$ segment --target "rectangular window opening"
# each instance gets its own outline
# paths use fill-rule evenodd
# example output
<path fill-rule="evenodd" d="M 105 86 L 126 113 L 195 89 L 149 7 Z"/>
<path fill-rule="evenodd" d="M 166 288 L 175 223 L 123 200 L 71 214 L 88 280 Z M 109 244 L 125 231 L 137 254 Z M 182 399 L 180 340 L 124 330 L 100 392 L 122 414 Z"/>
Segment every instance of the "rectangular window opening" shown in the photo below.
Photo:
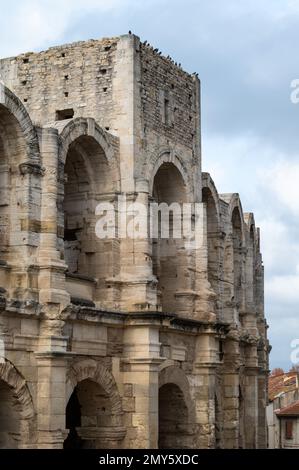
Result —
<path fill-rule="evenodd" d="M 72 109 L 66 109 L 62 110 L 57 110 L 56 113 L 56 121 L 59 121 L 68 119 L 72 119 L 74 116 L 74 110 Z"/>
<path fill-rule="evenodd" d="M 289 419 L 285 421 L 285 427 L 286 439 L 293 439 L 293 420 Z"/>
<path fill-rule="evenodd" d="M 169 101 L 168 99 L 164 99 L 164 121 L 166 125 L 169 125 L 170 120 L 169 107 Z"/>

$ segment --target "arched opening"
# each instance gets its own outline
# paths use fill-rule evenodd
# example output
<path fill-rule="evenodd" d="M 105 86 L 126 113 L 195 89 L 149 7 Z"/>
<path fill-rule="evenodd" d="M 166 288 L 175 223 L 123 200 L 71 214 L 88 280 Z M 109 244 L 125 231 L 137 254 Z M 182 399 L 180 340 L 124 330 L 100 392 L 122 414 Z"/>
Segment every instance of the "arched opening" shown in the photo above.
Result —
<path fill-rule="evenodd" d="M 153 195 L 154 201 L 160 205 L 165 202 L 165 216 L 162 216 L 160 211 L 158 220 L 153 221 L 157 226 L 157 236 L 153 241 L 153 273 L 156 277 L 158 281 L 158 298 L 164 312 L 176 312 L 176 300 L 175 295 L 178 290 L 183 290 L 186 285 L 186 279 L 188 276 L 188 262 L 182 236 L 182 230 L 174 230 L 175 227 L 182 228 L 182 204 L 187 202 L 187 197 L 185 184 L 181 174 L 173 163 L 166 162 L 161 165 L 154 178 L 153 189 Z M 169 236 L 163 234 L 163 223 L 169 223 Z"/>
<path fill-rule="evenodd" d="M 233 245 L 233 258 L 234 280 L 234 300 L 237 310 L 239 310 L 243 300 L 242 285 L 242 265 L 243 261 L 242 256 L 242 224 L 239 210 L 237 207 L 233 210 L 232 217 L 232 223 Z"/>
<path fill-rule="evenodd" d="M 255 290 L 255 240 L 254 225 L 250 225 L 249 240 L 247 252 L 246 263 L 247 273 L 246 277 L 247 293 L 247 301 L 248 309 L 253 313 L 255 309 L 254 302 L 255 296 L 254 298 Z"/>
<path fill-rule="evenodd" d="M 0 449 L 15 449 L 19 447 L 21 439 L 21 406 L 17 399 L 14 395 L 12 388 L 8 384 L 2 380 L 0 380 Z"/>
<path fill-rule="evenodd" d="M 114 273 L 114 267 L 111 261 L 113 257 L 113 240 L 100 239 L 96 235 L 95 228 L 96 222 L 95 209 L 99 202 L 104 201 L 105 197 L 110 198 L 113 187 L 112 177 L 107 159 L 104 150 L 94 137 L 83 135 L 73 141 L 69 146 L 64 167 L 64 191 L 61 199 L 60 210 L 61 225 L 64 226 L 64 237 L 60 242 L 63 246 L 64 258 L 68 268 L 67 275 L 72 297 L 75 290 L 75 296 L 97 301 L 104 301 L 107 295 L 106 286 L 106 279 L 112 277 Z"/>
<path fill-rule="evenodd" d="M 189 423 L 189 411 L 182 391 L 176 384 L 168 383 L 161 386 L 159 390 L 159 439 L 158 443 L 159 449 L 192 448 L 193 438 L 193 432 L 192 427 Z"/>
<path fill-rule="evenodd" d="M 19 165 L 26 160 L 26 144 L 24 136 L 20 126 L 16 118 L 10 113 L 6 107 L 0 104 L 0 259 L 9 262 L 22 259 L 18 246 L 23 245 L 18 234 L 21 230 L 20 213 L 19 215 L 20 201 L 26 200 L 23 193 L 24 189 L 21 182 L 21 176 L 19 170 Z M 11 244 L 15 245 L 15 250 L 11 253 L 9 248 Z"/>
<path fill-rule="evenodd" d="M 77 384 L 70 398 L 66 408 L 66 429 L 68 429 L 69 433 L 64 443 L 64 448 L 82 448 L 91 449 L 112 448 L 116 447 L 115 441 L 116 437 L 114 430 L 118 431 L 118 420 L 119 416 L 114 416 L 110 395 L 97 383 L 89 379 L 85 379 Z"/>
<path fill-rule="evenodd" d="M 217 295 L 216 300 L 218 316 L 220 315 L 218 302 L 220 293 L 220 281 L 219 283 L 220 275 L 220 263 L 218 245 L 219 247 L 219 227 L 218 216 L 215 202 L 214 198 L 210 189 L 205 186 L 202 191 L 202 201 L 206 204 L 207 218 L 207 231 L 208 253 L 208 279 L 214 292 Z"/>

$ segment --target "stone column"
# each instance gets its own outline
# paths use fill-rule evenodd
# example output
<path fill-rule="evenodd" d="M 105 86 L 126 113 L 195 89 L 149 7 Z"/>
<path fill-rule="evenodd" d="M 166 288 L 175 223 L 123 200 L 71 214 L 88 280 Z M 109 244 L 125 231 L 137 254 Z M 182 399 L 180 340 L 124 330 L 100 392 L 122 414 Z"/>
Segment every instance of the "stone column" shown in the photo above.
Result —
<path fill-rule="evenodd" d="M 66 339 L 56 337 L 56 341 L 52 341 L 52 345 L 44 345 L 45 350 L 36 354 L 37 358 L 38 375 L 37 392 L 37 422 L 38 448 L 62 449 L 65 435 L 65 421 L 66 403 L 65 398 L 66 376 L 66 370 L 67 358 L 63 355 L 66 348 Z"/>
<path fill-rule="evenodd" d="M 40 274 L 39 278 L 40 300 L 41 303 L 61 304 L 61 306 L 66 306 L 69 302 L 69 296 L 65 289 L 65 274 L 66 267 L 57 248 L 57 220 L 58 216 L 57 211 L 58 173 L 58 130 L 51 128 L 43 128 L 41 132 L 41 139 L 40 145 L 43 165 L 45 169 L 42 186 L 41 225 L 40 243 L 39 252 L 39 266 Z"/>
<path fill-rule="evenodd" d="M 195 288 L 195 294 L 194 311 L 193 315 L 195 320 L 215 321 L 216 317 L 215 310 L 215 305 L 216 295 L 212 289 L 208 279 L 208 253 L 207 230 L 207 223 L 206 204 L 202 202 L 201 206 L 197 203 L 200 210 L 198 214 L 199 220 L 199 226 L 200 234 L 197 234 L 199 238 L 198 241 L 198 245 L 194 251 L 195 265 L 195 280 L 194 284 Z"/>
<path fill-rule="evenodd" d="M 124 370 L 123 377 L 125 394 L 130 395 L 130 399 L 131 407 L 123 410 L 127 412 L 126 420 L 127 431 L 125 447 L 130 448 L 153 449 L 158 447 L 158 414 L 159 376 L 159 364 L 163 361 L 160 357 L 159 329 L 158 325 L 149 325 L 140 321 L 126 326 L 124 334 L 124 355 L 123 364 Z"/>
<path fill-rule="evenodd" d="M 38 295 L 35 288 L 37 275 L 36 262 L 36 255 L 39 242 L 40 223 L 39 219 L 39 215 L 41 200 L 41 189 L 43 170 L 39 163 L 34 163 L 28 161 L 19 165 L 12 177 L 15 179 L 15 187 L 12 193 L 12 201 L 10 209 L 10 224 L 9 243 L 10 247 L 8 257 L 10 281 L 10 296 L 15 298 L 27 300 L 38 300 Z"/>
<path fill-rule="evenodd" d="M 195 402 L 196 416 L 196 422 L 198 426 L 196 447 L 201 448 L 215 448 L 215 398 L 216 386 L 215 375 L 216 367 L 218 363 L 216 342 L 215 337 L 215 330 L 211 327 L 207 327 L 198 337 L 196 341 L 196 349 L 194 366 L 193 371 L 193 376 L 190 388 L 191 394 Z"/>
<path fill-rule="evenodd" d="M 128 227 L 128 232 L 124 231 L 120 242 L 121 270 L 120 278 L 121 290 L 121 303 L 122 309 L 129 311 L 143 311 L 150 310 L 155 311 L 158 309 L 157 292 L 157 280 L 152 273 L 152 240 L 148 231 L 149 225 L 149 201 L 148 182 L 144 180 L 136 181 L 136 193 L 131 195 L 129 200 L 127 196 L 126 204 L 123 208 L 124 221 L 132 221 L 132 215 L 129 209 L 131 204 L 136 204 L 135 208 L 138 212 L 138 216 L 135 220 L 136 224 L 136 232 L 132 231 L 133 221 Z M 143 224 L 145 237 L 138 229 L 138 225 Z M 122 228 L 126 228 L 124 224 Z"/>
<path fill-rule="evenodd" d="M 230 449 L 239 448 L 239 370 L 240 364 L 239 341 L 237 334 L 230 333 L 230 337 L 225 340 L 224 347 L 223 385 L 223 436 L 224 448 Z"/>

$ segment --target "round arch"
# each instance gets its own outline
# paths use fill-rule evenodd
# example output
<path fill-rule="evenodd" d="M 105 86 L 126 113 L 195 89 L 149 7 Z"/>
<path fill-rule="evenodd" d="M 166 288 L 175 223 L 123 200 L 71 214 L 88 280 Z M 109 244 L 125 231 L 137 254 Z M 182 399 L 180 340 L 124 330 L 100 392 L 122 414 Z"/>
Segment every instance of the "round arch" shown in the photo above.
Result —
<path fill-rule="evenodd" d="M 151 195 L 153 193 L 154 181 L 156 175 L 159 170 L 163 164 L 168 163 L 173 164 L 176 168 L 180 174 L 185 185 L 187 194 L 190 199 L 190 193 L 192 189 L 192 181 L 185 166 L 181 157 L 174 153 L 169 149 L 164 149 L 154 156 L 152 160 L 149 161 L 146 167 L 145 173 L 148 178 L 149 182 L 149 190 Z"/>
<path fill-rule="evenodd" d="M 195 416 L 195 408 L 190 393 L 188 380 L 184 372 L 179 368 L 175 366 L 168 366 L 161 370 L 159 376 L 159 448 L 193 448 L 195 445 L 196 434 Z"/>
<path fill-rule="evenodd" d="M 112 165 L 115 156 L 112 145 L 119 141 L 118 139 L 104 131 L 96 122 L 93 118 L 75 118 L 66 124 L 63 122 L 57 122 L 55 127 L 58 129 L 60 137 L 59 159 L 64 165 L 70 145 L 82 136 L 92 137 L 100 146 L 102 148 L 108 163 Z"/>
<path fill-rule="evenodd" d="M 184 398 L 190 414 L 190 416 L 194 416 L 195 409 L 194 408 L 190 393 L 190 385 L 187 377 L 183 370 L 176 366 L 169 366 L 164 367 L 160 370 L 159 375 L 159 388 L 169 383 L 173 383 L 178 386 L 181 390 L 184 396 Z"/>
<path fill-rule="evenodd" d="M 106 269 L 105 254 L 107 250 L 106 242 L 96 237 L 95 228 L 96 221 L 95 212 L 99 199 L 110 202 L 112 194 L 119 190 L 118 144 L 120 140 L 101 129 L 93 118 L 77 118 L 67 122 L 65 121 L 56 122 L 55 126 L 59 133 L 59 182 L 60 186 L 58 203 L 59 211 L 59 223 L 64 229 L 64 235 L 60 237 L 59 247 L 68 267 L 68 273 L 87 277 L 91 280 L 97 279 L 90 290 L 92 294 L 84 294 L 89 296 L 88 300 L 95 301 L 103 301 L 108 298 L 106 282 L 106 278 L 112 277 L 116 268 L 113 264 Z M 111 243 L 109 249 L 117 251 L 117 247 Z"/>
<path fill-rule="evenodd" d="M 33 402 L 30 392 L 25 379 L 13 364 L 7 360 L 0 364 L 0 382 L 3 382 L 13 401 L 18 406 L 14 418 L 20 417 L 18 418 L 19 423 L 11 423 L 18 429 L 14 429 L 14 433 L 17 433 L 19 443 L 18 447 L 25 448 L 32 445 L 34 438 L 34 422 L 35 414 Z"/>
<path fill-rule="evenodd" d="M 84 360 L 72 365 L 67 374 L 66 393 L 66 401 L 68 401 L 71 395 L 73 390 L 79 382 L 89 379 L 97 383 L 109 394 L 111 401 L 111 407 L 113 414 L 121 416 L 123 415 L 121 401 L 117 385 L 113 376 L 103 365 L 93 360 Z"/>
<path fill-rule="evenodd" d="M 2 83 L 0 81 L 0 117 L 3 112 L 8 116 L 13 124 L 19 127 L 25 142 L 26 148 L 26 158 L 23 163 L 40 166 L 41 161 L 40 157 L 39 144 L 36 130 L 25 107 L 17 96 Z"/>
<path fill-rule="evenodd" d="M 109 448 L 121 447 L 126 431 L 123 425 L 123 418 L 122 405 L 117 386 L 112 374 L 102 365 L 91 359 L 87 359 L 72 366 L 67 373 L 66 394 L 66 427 L 69 431 L 64 444 L 64 448 Z"/>
<path fill-rule="evenodd" d="M 231 224 L 232 223 L 233 215 L 234 213 L 238 213 L 239 218 L 240 222 L 241 238 L 243 246 L 245 243 L 245 237 L 244 218 L 243 211 L 239 195 L 236 193 L 232 195 L 232 196 L 229 203 L 228 213 L 228 217 Z"/>
<path fill-rule="evenodd" d="M 202 190 L 207 189 L 209 192 L 213 200 L 215 207 L 217 217 L 218 229 L 219 230 L 220 230 L 221 218 L 220 214 L 219 195 L 216 187 L 214 182 L 209 173 L 203 172 L 202 175 Z"/>

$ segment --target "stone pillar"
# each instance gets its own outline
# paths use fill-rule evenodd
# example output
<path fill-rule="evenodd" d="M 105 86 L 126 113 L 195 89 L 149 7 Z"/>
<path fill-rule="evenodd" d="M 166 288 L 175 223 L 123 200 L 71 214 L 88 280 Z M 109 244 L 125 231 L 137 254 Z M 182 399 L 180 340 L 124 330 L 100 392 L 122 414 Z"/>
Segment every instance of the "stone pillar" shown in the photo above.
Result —
<path fill-rule="evenodd" d="M 206 329 L 203 333 L 199 335 L 196 341 L 196 350 L 193 374 L 190 387 L 191 394 L 195 402 L 196 418 L 196 422 L 198 426 L 196 445 L 199 448 L 215 448 L 215 396 L 216 388 L 215 373 L 218 362 L 215 335 L 215 330 L 211 327 Z"/>
<path fill-rule="evenodd" d="M 154 449 L 158 447 L 158 413 L 159 375 L 159 364 L 163 361 L 160 357 L 159 329 L 157 325 L 140 324 L 133 324 L 126 326 L 124 334 L 124 355 L 123 364 L 124 370 L 123 377 L 125 394 L 130 394 L 131 407 L 129 409 L 123 408 L 127 413 L 126 421 L 127 431 L 125 447 L 128 448 Z"/>
<path fill-rule="evenodd" d="M 224 448 L 230 449 L 239 448 L 239 369 L 240 365 L 239 342 L 237 335 L 234 337 L 231 333 L 229 338 L 227 338 L 224 344 L 224 355 L 223 378 L 223 436 Z"/>
<path fill-rule="evenodd" d="M 203 202 L 198 213 L 199 221 L 199 227 L 200 233 L 196 235 L 199 237 L 198 244 L 194 252 L 195 264 L 195 280 L 194 284 L 195 288 L 195 293 L 194 311 L 193 316 L 195 320 L 215 321 L 216 317 L 215 310 L 215 303 L 216 295 L 212 289 L 208 279 L 208 253 L 207 230 L 207 223 L 206 204 Z M 197 204 L 199 208 L 199 203 L 197 203 Z"/>
<path fill-rule="evenodd" d="M 66 338 L 52 338 L 52 344 L 41 345 L 41 349 L 46 349 L 36 354 L 37 358 L 38 375 L 37 392 L 37 422 L 38 448 L 62 449 L 65 435 L 65 419 L 66 405 L 65 398 L 66 376 L 66 366 L 67 360 L 63 353 L 66 348 Z"/>
<path fill-rule="evenodd" d="M 41 222 L 41 228 L 39 254 L 39 258 L 40 274 L 39 278 L 40 298 L 40 303 L 54 303 L 65 307 L 69 302 L 69 296 L 65 289 L 65 274 L 66 267 L 64 261 L 60 259 L 60 254 L 57 248 L 57 218 L 58 220 L 57 207 L 58 177 L 58 130 L 51 128 L 43 128 L 41 132 L 41 141 L 40 145 L 43 165 L 45 168 L 45 173 L 43 178 L 42 191 Z"/>
<path fill-rule="evenodd" d="M 136 182 L 136 187 L 137 193 L 130 195 L 130 200 L 127 195 L 123 195 L 126 199 L 126 206 L 123 207 L 123 212 L 124 220 L 128 221 L 132 220 L 132 211 L 129 210 L 131 204 L 136 204 L 135 208 L 138 212 L 138 217 L 135 218 L 136 226 L 136 232 L 132 231 L 133 223 L 128 227 L 129 233 L 123 232 L 120 244 L 121 270 L 120 278 L 121 290 L 121 308 L 128 311 L 141 311 L 150 310 L 155 311 L 159 308 L 157 298 L 157 280 L 152 273 L 152 240 L 149 235 L 149 202 L 148 181 L 141 180 Z M 142 234 L 138 228 L 138 224 L 143 226 L 145 232 Z"/>
<path fill-rule="evenodd" d="M 8 256 L 10 283 L 10 296 L 14 298 L 29 300 L 38 300 L 38 295 L 35 288 L 37 281 L 36 257 L 39 240 L 38 236 L 40 229 L 39 215 L 41 199 L 41 188 L 43 171 L 40 164 L 28 161 L 19 165 L 13 176 L 15 181 L 12 193 L 12 200 L 10 210 L 10 224 L 9 243 L 10 247 Z"/>

